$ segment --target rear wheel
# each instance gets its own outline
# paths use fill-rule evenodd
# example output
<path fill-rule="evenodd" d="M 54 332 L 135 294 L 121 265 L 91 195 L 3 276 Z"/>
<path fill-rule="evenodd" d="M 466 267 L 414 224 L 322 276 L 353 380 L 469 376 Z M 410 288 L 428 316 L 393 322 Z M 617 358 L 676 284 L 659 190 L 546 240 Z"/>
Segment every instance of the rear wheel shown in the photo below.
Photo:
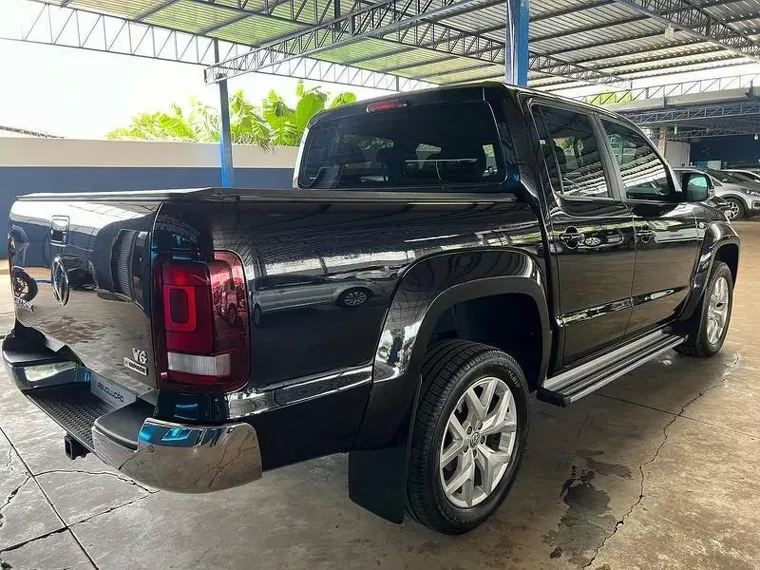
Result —
<path fill-rule="evenodd" d="M 746 209 L 742 201 L 736 198 L 724 198 L 728 204 L 728 208 L 724 211 L 728 219 L 733 220 L 743 219 L 746 215 Z"/>
<path fill-rule="evenodd" d="M 511 356 L 492 347 L 473 342 L 453 340 L 443 342 L 431 348 L 422 372 L 424 394 L 421 399 L 414 426 L 408 478 L 408 510 L 411 516 L 424 525 L 447 534 L 459 534 L 470 531 L 486 520 L 498 507 L 507 495 L 516 475 L 526 447 L 529 420 L 527 398 L 528 386 L 521 368 Z"/>
<path fill-rule="evenodd" d="M 675 350 L 691 356 L 708 357 L 715 355 L 722 347 L 729 328 L 733 299 L 733 278 L 730 268 L 723 262 L 715 262 L 701 301 L 690 321 L 687 341 Z"/>

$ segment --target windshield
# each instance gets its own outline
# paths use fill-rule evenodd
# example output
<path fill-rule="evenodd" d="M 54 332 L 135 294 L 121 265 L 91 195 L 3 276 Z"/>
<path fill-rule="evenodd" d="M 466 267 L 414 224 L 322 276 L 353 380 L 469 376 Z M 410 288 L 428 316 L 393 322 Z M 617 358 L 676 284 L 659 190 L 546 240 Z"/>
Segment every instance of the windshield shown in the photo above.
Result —
<path fill-rule="evenodd" d="M 491 109 L 485 102 L 458 103 L 403 107 L 319 122 L 309 130 L 298 180 L 299 186 L 305 188 L 349 188 L 353 189 L 418 188 L 439 188 L 447 186 L 499 183 L 505 179 L 507 170 L 501 152 Z"/>

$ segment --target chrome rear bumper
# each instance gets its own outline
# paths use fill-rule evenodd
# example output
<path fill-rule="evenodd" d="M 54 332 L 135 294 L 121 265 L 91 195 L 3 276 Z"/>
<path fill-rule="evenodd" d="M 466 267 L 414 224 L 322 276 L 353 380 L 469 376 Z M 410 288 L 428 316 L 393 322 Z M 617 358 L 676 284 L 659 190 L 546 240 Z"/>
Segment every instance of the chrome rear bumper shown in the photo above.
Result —
<path fill-rule="evenodd" d="M 105 462 L 126 475 L 148 486 L 175 492 L 188 493 L 205 493 L 241 485 L 261 478 L 262 472 L 261 458 L 257 434 L 253 427 L 244 423 L 210 426 L 181 425 L 148 418 L 144 421 L 138 437 L 138 449 L 134 450 L 114 440 L 95 425 L 91 428 L 95 454 Z"/>
<path fill-rule="evenodd" d="M 94 452 L 104 462 L 137 481 L 151 487 L 182 493 L 205 493 L 240 485 L 262 478 L 262 463 L 257 433 L 251 425 L 242 422 L 219 425 L 201 425 L 172 423 L 152 418 L 153 405 L 139 399 L 128 406 L 116 409 L 96 398 L 90 391 L 91 372 L 73 362 L 59 360 L 58 355 L 48 350 L 31 350 L 11 333 L 2 343 L 2 356 L 7 373 L 22 393 L 86 449 Z M 107 421 L 118 414 L 122 421 Z"/>

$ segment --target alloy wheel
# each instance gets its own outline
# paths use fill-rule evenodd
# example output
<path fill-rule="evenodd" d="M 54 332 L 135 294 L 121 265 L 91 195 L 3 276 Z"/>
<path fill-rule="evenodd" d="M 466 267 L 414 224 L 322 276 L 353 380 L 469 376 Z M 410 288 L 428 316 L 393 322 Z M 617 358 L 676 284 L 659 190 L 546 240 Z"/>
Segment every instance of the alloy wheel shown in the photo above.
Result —
<path fill-rule="evenodd" d="M 365 292 L 358 290 L 354 291 L 350 291 L 346 293 L 344 298 L 343 303 L 348 306 L 358 306 L 364 303 L 367 299 L 367 295 Z"/>
<path fill-rule="evenodd" d="M 468 508 L 480 504 L 490 496 L 503 478 L 509 466 L 517 439 L 517 412 L 514 397 L 508 385 L 501 379 L 494 377 L 484 377 L 470 386 L 460 398 L 447 423 L 439 454 L 439 464 L 440 480 L 446 497 L 455 507 Z"/>
<path fill-rule="evenodd" d="M 707 316 L 707 338 L 711 345 L 715 345 L 722 336 L 726 327 L 729 315 L 730 303 L 729 285 L 725 277 L 721 276 L 714 283 L 712 291 L 709 300 Z"/>

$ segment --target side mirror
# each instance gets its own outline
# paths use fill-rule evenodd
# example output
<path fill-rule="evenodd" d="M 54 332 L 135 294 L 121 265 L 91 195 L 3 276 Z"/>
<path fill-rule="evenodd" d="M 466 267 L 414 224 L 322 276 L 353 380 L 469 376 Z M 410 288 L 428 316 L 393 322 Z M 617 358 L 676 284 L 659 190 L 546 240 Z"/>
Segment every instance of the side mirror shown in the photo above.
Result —
<path fill-rule="evenodd" d="M 709 178 L 704 174 L 697 172 L 685 172 L 682 177 L 681 184 L 682 188 L 685 190 L 686 200 L 690 202 L 695 202 L 707 200 L 709 196 L 710 184 Z"/>

